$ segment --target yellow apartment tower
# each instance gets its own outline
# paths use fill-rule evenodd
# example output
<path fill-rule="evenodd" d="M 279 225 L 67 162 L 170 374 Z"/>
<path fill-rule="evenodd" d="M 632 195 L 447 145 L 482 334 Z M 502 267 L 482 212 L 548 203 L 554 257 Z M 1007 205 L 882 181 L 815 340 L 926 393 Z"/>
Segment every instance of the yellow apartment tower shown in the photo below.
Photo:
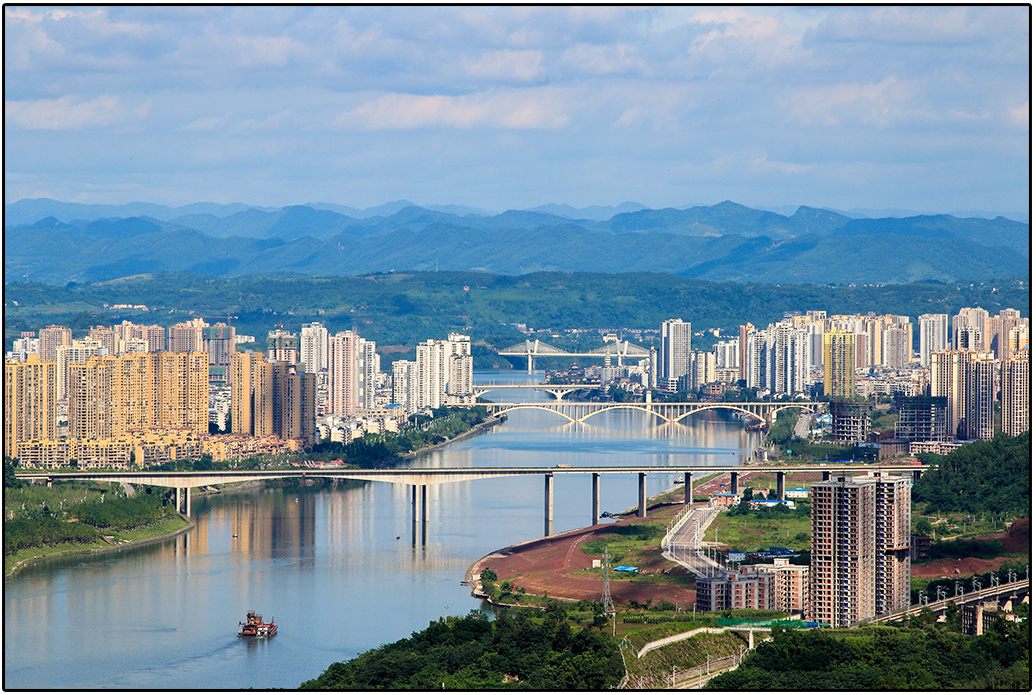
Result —
<path fill-rule="evenodd" d="M 208 355 L 202 352 L 186 353 L 135 353 L 119 356 L 94 356 L 82 365 L 69 365 L 69 437 L 81 440 L 118 438 L 125 435 L 128 430 L 158 428 L 186 428 L 203 434 L 208 431 Z"/>
<path fill-rule="evenodd" d="M 824 333 L 823 342 L 824 390 L 826 396 L 838 399 L 852 399 L 855 394 L 855 335 L 847 331 L 839 330 Z"/>
<path fill-rule="evenodd" d="M 4 428 L 4 456 L 16 457 L 17 443 L 35 440 L 51 440 L 56 438 L 56 363 L 52 361 L 42 361 L 39 355 L 30 354 L 25 362 L 5 360 L 3 396 Z"/>

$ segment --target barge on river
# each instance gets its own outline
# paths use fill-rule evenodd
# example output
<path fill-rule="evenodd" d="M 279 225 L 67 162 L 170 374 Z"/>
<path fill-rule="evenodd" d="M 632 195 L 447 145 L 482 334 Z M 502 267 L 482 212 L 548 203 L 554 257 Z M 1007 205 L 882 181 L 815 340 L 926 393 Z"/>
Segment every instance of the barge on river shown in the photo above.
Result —
<path fill-rule="evenodd" d="M 277 625 L 272 622 L 267 623 L 263 622 L 262 616 L 253 611 L 248 611 L 246 623 L 239 623 L 240 629 L 237 637 L 265 638 L 272 637 L 277 632 Z"/>

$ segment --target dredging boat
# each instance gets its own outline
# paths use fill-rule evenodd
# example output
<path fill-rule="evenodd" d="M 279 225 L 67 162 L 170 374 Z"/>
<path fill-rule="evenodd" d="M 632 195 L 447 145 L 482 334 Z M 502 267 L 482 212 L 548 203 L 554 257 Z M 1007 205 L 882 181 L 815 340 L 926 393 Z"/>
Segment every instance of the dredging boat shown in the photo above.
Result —
<path fill-rule="evenodd" d="M 238 624 L 241 628 L 237 637 L 242 637 L 263 638 L 272 637 L 277 632 L 277 625 L 272 622 L 267 623 L 263 622 L 262 616 L 253 611 L 248 611 L 247 615 L 246 622 Z"/>

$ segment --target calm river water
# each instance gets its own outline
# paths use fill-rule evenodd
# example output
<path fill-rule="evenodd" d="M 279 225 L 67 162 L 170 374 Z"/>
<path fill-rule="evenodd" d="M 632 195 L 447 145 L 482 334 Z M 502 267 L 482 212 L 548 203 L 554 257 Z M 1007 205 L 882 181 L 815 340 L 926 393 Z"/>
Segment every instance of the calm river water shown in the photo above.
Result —
<path fill-rule="evenodd" d="M 536 476 L 475 481 L 428 487 L 429 519 L 426 542 L 412 542 L 409 487 L 384 483 L 232 493 L 191 500 L 197 528 L 177 539 L 105 555 L 52 560 L 24 571 L 4 586 L 4 686 L 8 689 L 159 689 L 292 688 L 320 674 L 326 667 L 384 643 L 404 638 L 446 613 L 460 615 L 481 607 L 461 583 L 470 564 L 487 553 L 543 534 L 543 479 Z M 744 460 L 761 436 L 743 431 L 740 421 L 702 414 L 688 425 L 657 427 L 647 416 L 627 411 L 598 415 L 585 425 L 563 425 L 559 415 L 523 410 L 489 433 L 468 438 L 414 460 L 413 467 L 637 465 L 683 466 Z M 590 476 L 558 474 L 555 478 L 555 532 L 579 528 L 590 524 Z M 618 512 L 636 505 L 637 475 L 602 475 L 601 509 Z M 235 635 L 248 610 L 255 610 L 279 624 L 278 636 L 266 641 L 242 640 Z M 476 383 L 537 383 L 543 376 L 511 372 L 477 372 Z M 488 397 L 496 401 L 539 400 L 553 397 L 529 390 L 491 392 Z M 648 476 L 649 496 L 673 486 L 676 474 Z"/>

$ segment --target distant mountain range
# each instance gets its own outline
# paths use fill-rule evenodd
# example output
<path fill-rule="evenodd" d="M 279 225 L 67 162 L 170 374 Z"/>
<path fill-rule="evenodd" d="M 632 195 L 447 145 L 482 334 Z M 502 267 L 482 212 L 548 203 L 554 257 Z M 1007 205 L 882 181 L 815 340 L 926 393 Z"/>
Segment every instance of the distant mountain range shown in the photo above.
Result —
<path fill-rule="evenodd" d="M 575 208 L 560 204 L 499 213 L 460 206 L 416 206 L 403 200 L 364 210 L 324 203 L 274 208 L 199 203 L 176 208 L 143 203 L 114 206 L 85 205 L 38 199 L 5 204 L 5 277 L 10 281 L 27 279 L 50 284 L 97 281 L 150 272 L 193 271 L 217 276 L 286 271 L 318 275 L 342 275 L 409 270 L 476 270 L 510 275 L 534 271 L 593 272 L 660 271 L 688 277 L 722 281 L 780 283 L 897 283 L 923 280 L 952 281 L 1029 274 L 1029 224 L 1008 219 L 938 215 L 860 218 L 826 209 L 799 207 L 790 215 L 731 203 L 653 210 L 632 202 L 610 207 Z"/>

